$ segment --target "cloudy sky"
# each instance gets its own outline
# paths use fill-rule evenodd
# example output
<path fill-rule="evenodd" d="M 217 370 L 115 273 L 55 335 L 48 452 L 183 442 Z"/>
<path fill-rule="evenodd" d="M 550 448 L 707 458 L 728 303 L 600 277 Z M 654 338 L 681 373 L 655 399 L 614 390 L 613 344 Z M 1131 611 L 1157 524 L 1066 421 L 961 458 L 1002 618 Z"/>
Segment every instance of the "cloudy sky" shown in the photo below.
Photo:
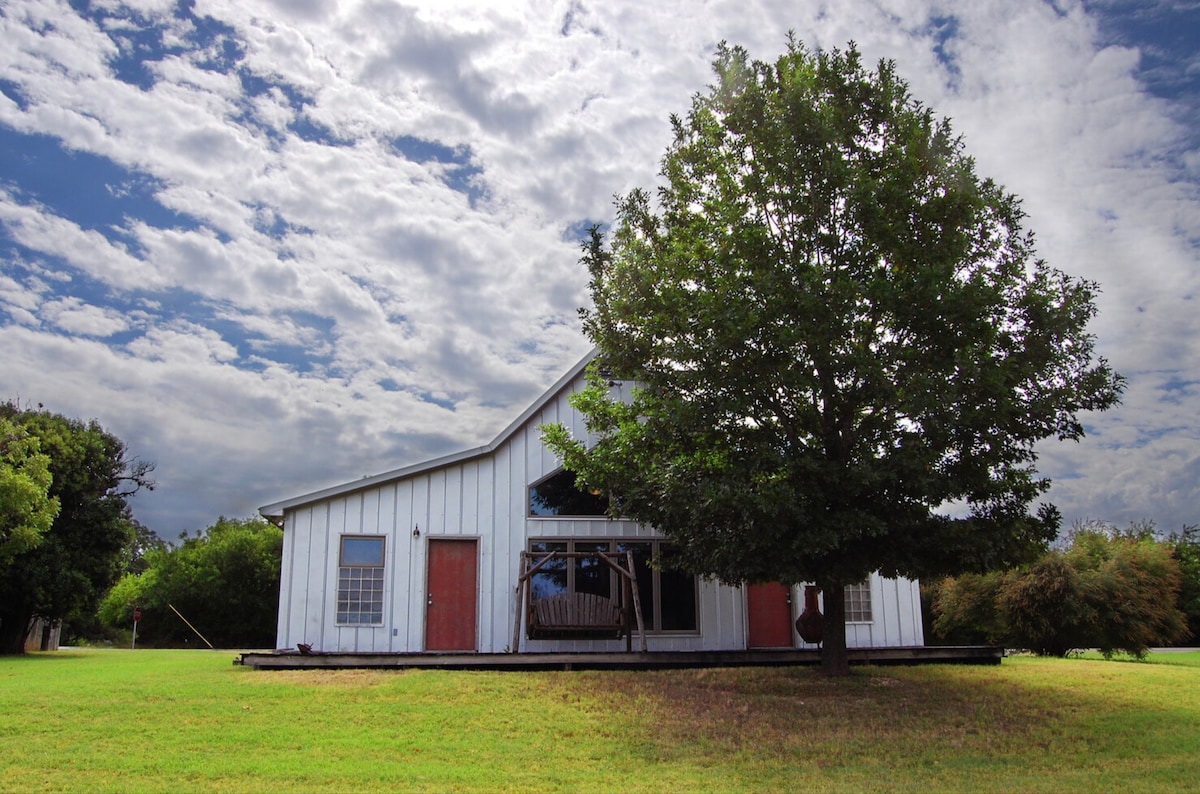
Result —
<path fill-rule="evenodd" d="M 588 298 L 577 246 L 586 226 L 611 219 L 613 195 L 655 185 L 671 112 L 683 112 L 708 82 L 716 43 L 724 39 L 768 60 L 783 52 L 788 30 L 814 49 L 857 43 L 869 60 L 892 58 L 918 98 L 953 119 L 979 169 L 1022 197 L 1042 256 L 1059 269 L 1100 282 L 1099 348 L 1130 381 L 1122 407 L 1087 419 L 1089 437 L 1080 444 L 1047 444 L 1040 464 L 1067 519 L 1154 520 L 1167 531 L 1200 521 L 1200 40 L 1200 2 L 1141 0 L 941 0 L 532 0 L 528 2 L 263 0 L 5 1 L 0 4 L 0 397 L 99 422 L 156 467 L 157 490 L 135 497 L 135 517 L 168 539 L 272 502 L 487 442 L 589 349 L 575 312 Z"/>

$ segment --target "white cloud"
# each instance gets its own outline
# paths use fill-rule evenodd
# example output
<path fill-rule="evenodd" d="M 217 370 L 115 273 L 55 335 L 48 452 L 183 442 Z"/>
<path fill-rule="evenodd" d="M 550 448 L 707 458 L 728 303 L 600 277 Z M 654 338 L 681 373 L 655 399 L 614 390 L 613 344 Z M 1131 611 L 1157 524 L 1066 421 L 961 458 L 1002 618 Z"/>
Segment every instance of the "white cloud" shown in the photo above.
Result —
<path fill-rule="evenodd" d="M 29 248 L 49 256 L 60 257 L 76 269 L 115 287 L 130 289 L 135 287 L 164 288 L 169 284 L 155 274 L 150 264 L 132 255 L 122 245 L 111 243 L 101 232 L 81 228 L 76 223 L 60 217 L 35 204 L 23 204 L 0 187 L 0 224 L 7 229 L 12 239 Z"/>
<path fill-rule="evenodd" d="M 21 392 L 73 415 L 96 417 L 159 464 L 161 487 L 137 508 L 167 537 L 223 514 L 248 514 L 257 504 L 485 441 L 588 349 L 574 311 L 586 298 L 586 280 L 569 227 L 611 219 L 613 194 L 655 184 L 672 112 L 683 114 L 711 77 L 709 61 L 722 38 L 770 60 L 783 50 L 789 28 L 809 46 L 834 47 L 856 39 L 867 61 L 893 57 L 918 98 L 954 120 L 979 168 L 1022 196 L 1042 254 L 1056 267 L 1102 283 L 1099 348 L 1132 378 L 1125 406 L 1095 420 L 1096 433 L 1079 446 L 1047 445 L 1042 461 L 1065 511 L 1105 518 L 1162 511 L 1181 521 L 1200 492 L 1188 446 L 1197 434 L 1200 394 L 1162 387 L 1198 370 L 1196 150 L 1179 108 L 1149 94 L 1136 77 L 1138 52 L 1099 44 L 1098 26 L 1079 2 L 899 0 L 605 3 L 546 0 L 522 3 L 418 2 L 297 3 L 197 0 L 193 13 L 217 21 L 196 27 L 164 0 L 136 4 L 177 51 L 148 67 L 149 89 L 116 80 L 113 59 L 130 56 L 137 15 L 94 25 L 60 2 L 13 0 L 0 10 L 0 74 L 22 99 L 0 98 L 0 124 L 23 133 L 48 135 L 128 169 L 131 184 L 150 184 L 160 206 L 110 227 L 84 224 L 68 209 L 24 192 L 0 172 L 0 229 L 24 251 L 0 277 L 0 345 L 19 351 L 0 377 L 0 390 Z M 212 67 L 236 48 L 241 74 Z M 121 330 L 139 334 L 111 347 L 101 340 Z M 213 30 L 218 37 L 204 50 L 190 49 Z"/>
<path fill-rule="evenodd" d="M 111 336 L 129 328 L 129 324 L 124 316 L 114 311 L 95 306 L 84 304 L 79 298 L 64 298 L 46 303 L 41 309 L 40 314 L 52 325 L 65 332 L 81 336 L 102 338 Z"/>

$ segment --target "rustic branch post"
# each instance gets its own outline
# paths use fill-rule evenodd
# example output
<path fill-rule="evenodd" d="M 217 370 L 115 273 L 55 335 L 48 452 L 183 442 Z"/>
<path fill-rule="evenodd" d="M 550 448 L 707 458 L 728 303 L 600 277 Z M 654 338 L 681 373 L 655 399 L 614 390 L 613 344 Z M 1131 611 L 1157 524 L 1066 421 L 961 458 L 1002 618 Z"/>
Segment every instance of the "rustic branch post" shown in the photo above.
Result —
<path fill-rule="evenodd" d="M 640 597 L 636 577 L 634 573 L 634 560 L 632 550 L 626 550 L 629 580 L 631 585 L 633 595 L 632 599 L 638 627 L 640 639 L 640 649 L 643 654 L 647 651 L 647 647 L 644 622 L 640 602 Z"/>

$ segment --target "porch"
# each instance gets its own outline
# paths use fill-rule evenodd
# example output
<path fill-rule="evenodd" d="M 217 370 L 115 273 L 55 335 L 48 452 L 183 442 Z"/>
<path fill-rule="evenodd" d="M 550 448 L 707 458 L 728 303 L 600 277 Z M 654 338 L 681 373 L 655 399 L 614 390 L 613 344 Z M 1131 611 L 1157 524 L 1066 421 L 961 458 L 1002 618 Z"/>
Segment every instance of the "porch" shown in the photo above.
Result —
<path fill-rule="evenodd" d="M 775 650 L 729 651 L 590 653 L 369 653 L 315 652 L 304 654 L 291 650 L 242 652 L 233 663 L 261 670 L 299 669 L 438 669 L 515 671 L 526 670 L 634 670 L 760 666 L 814 666 L 820 663 L 820 650 Z M 983 664 L 998 665 L 1005 654 L 1003 648 L 986 646 L 928 646 L 924 647 L 856 648 L 848 650 L 851 665 Z"/>

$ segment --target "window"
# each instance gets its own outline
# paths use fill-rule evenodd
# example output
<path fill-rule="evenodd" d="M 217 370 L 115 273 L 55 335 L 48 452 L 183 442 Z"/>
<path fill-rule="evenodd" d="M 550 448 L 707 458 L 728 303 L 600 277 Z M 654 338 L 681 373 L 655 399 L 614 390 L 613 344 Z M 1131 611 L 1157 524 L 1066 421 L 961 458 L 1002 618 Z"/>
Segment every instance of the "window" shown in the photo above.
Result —
<path fill-rule="evenodd" d="M 383 624 L 384 538 L 380 536 L 342 536 L 340 548 L 336 622 L 340 624 Z"/>
<path fill-rule="evenodd" d="M 570 560 L 564 559 L 553 559 L 543 565 L 530 579 L 530 591 L 532 600 L 537 600 L 560 594 L 569 592 L 569 577 L 567 565 Z M 540 541 L 535 541 L 530 544 L 530 551 L 536 553 L 547 553 L 553 551 L 569 551 L 568 542 Z"/>
<path fill-rule="evenodd" d="M 537 517 L 560 516 L 606 516 L 608 508 L 608 497 L 599 491 L 582 490 L 578 487 L 573 473 L 560 469 L 559 471 L 529 488 L 529 515 Z"/>
<path fill-rule="evenodd" d="M 621 590 L 621 585 L 613 580 L 619 578 L 606 563 L 598 557 L 586 557 L 573 560 L 574 590 L 611 599 L 614 590 Z M 607 541 L 574 541 L 572 550 L 578 552 L 594 552 L 599 553 L 611 551 L 611 543 Z"/>
<path fill-rule="evenodd" d="M 873 620 L 872 612 L 870 579 L 859 583 L 845 586 L 845 621 L 850 622 L 869 622 Z"/>
<path fill-rule="evenodd" d="M 666 567 L 660 569 L 653 566 L 652 561 L 661 559 L 664 552 L 669 552 L 669 545 L 660 541 L 643 541 L 577 539 L 573 540 L 533 540 L 528 548 L 535 554 L 554 551 L 589 552 L 632 552 L 644 624 L 648 632 L 694 632 L 698 629 L 697 582 L 694 575 Z M 623 601 L 624 590 L 617 574 L 598 558 L 552 559 L 531 577 L 530 592 L 533 599 L 569 592 L 586 592 Z"/>

